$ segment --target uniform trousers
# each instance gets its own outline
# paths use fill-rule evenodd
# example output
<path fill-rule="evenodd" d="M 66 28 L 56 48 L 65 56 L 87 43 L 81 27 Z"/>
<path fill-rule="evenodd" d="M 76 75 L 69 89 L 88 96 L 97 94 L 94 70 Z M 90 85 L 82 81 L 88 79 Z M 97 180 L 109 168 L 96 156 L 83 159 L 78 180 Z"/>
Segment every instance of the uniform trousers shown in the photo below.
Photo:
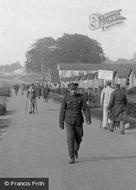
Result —
<path fill-rule="evenodd" d="M 67 141 L 68 150 L 70 158 L 74 158 L 75 154 L 75 152 L 77 152 L 79 150 L 80 144 L 82 140 L 83 134 L 83 127 L 82 125 L 78 125 L 74 124 L 73 125 L 69 124 L 66 123 L 66 127 Z"/>
<path fill-rule="evenodd" d="M 33 98 L 31 99 L 30 100 L 30 111 L 35 111 L 36 101 L 36 100 L 37 99 Z"/>

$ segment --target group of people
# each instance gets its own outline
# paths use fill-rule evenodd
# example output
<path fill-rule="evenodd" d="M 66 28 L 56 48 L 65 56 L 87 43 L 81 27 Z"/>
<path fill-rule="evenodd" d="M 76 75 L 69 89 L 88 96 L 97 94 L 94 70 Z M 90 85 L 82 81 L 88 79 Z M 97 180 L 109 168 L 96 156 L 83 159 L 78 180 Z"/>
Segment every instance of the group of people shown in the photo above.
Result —
<path fill-rule="evenodd" d="M 37 104 L 37 98 L 38 96 L 38 100 L 42 95 L 44 99 L 47 103 L 48 101 L 48 97 L 50 90 L 51 89 L 47 86 L 43 87 L 42 85 L 42 87 L 38 86 L 38 87 L 33 84 L 31 84 L 28 89 L 27 92 L 26 96 L 27 96 L 26 108 L 27 110 L 27 105 L 29 100 L 29 105 L 30 111 L 29 109 L 29 114 L 36 113 L 38 113 Z"/>
<path fill-rule="evenodd" d="M 21 84 L 15 83 L 12 87 L 14 90 L 16 96 L 17 96 L 19 92 L 19 90 L 21 95 L 25 95 L 26 93 L 27 100 L 26 102 L 25 113 L 29 107 L 29 112 L 30 114 L 35 113 L 37 113 L 38 112 L 37 107 L 37 98 L 40 99 L 41 95 L 45 101 L 46 102 L 48 102 L 48 96 L 50 91 L 50 87 L 49 89 L 48 85 L 43 85 L 42 83 L 42 85 L 35 83 L 37 84 L 31 83 L 33 84 L 24 84 L 26 83 Z"/>
<path fill-rule="evenodd" d="M 114 130 L 116 125 L 119 125 L 120 127 L 121 134 L 124 134 L 125 128 L 126 114 L 127 98 L 125 93 L 123 89 L 121 88 L 119 83 L 115 83 L 114 87 L 115 88 L 111 87 L 111 81 L 106 81 L 106 87 L 102 90 L 100 99 L 100 103 L 103 108 L 103 118 L 102 127 L 105 129 L 109 129 L 112 133 Z"/>
<path fill-rule="evenodd" d="M 85 118 L 88 125 L 92 124 L 91 123 L 91 114 L 90 109 L 87 103 L 87 102 L 82 94 L 78 92 L 78 83 L 70 83 L 68 86 L 69 91 L 64 97 L 61 104 L 59 116 L 59 125 L 62 130 L 64 129 L 64 125 L 65 125 L 67 137 L 67 144 L 69 156 L 70 159 L 69 162 L 71 164 L 75 163 L 75 161 L 78 157 L 78 153 L 82 139 L 83 135 L 83 126 L 84 118 Z M 119 84 L 115 84 L 114 87 L 115 88 L 111 87 L 111 81 L 106 81 L 106 85 L 104 89 L 102 90 L 100 98 L 100 103 L 102 107 L 103 105 L 103 120 L 102 125 L 104 129 L 109 129 L 112 133 L 114 130 L 114 128 L 117 123 L 119 123 L 121 132 L 121 134 L 124 134 L 124 130 L 125 130 L 124 124 L 126 119 L 126 112 L 127 98 L 124 92 L 120 86 Z M 83 113 L 84 115 L 86 117 L 83 117 Z M 110 124 L 108 123 L 109 121 L 110 119 Z"/>
<path fill-rule="evenodd" d="M 67 144 L 68 148 L 69 158 L 70 158 L 69 163 L 73 164 L 78 157 L 78 154 L 80 146 L 83 136 L 83 129 L 84 117 L 86 120 L 86 122 L 89 126 L 91 123 L 91 112 L 86 100 L 83 94 L 79 93 L 78 88 L 78 83 L 70 83 L 68 86 L 68 90 L 66 94 L 64 96 L 61 104 L 59 116 L 59 125 L 61 129 L 64 129 L 64 125 L 66 124 Z M 120 127 L 121 134 L 124 134 L 125 129 L 126 111 L 127 99 L 126 95 L 124 91 L 120 86 L 119 84 L 115 84 L 113 89 L 111 85 L 111 81 L 106 81 L 106 85 L 104 89 L 102 90 L 100 98 L 100 103 L 103 108 L 103 116 L 102 127 L 105 129 L 109 129 L 112 133 L 114 130 L 114 128 L 117 123 L 119 123 Z M 43 91 L 40 87 L 40 92 L 37 87 L 33 84 L 31 84 L 28 89 L 26 94 L 27 98 L 29 101 L 30 108 L 29 112 L 30 114 L 38 112 L 37 111 L 37 102 L 36 97 L 40 98 L 41 94 L 41 89 L 44 94 L 43 98 L 47 99 L 49 91 L 49 88 L 45 88 Z"/>
<path fill-rule="evenodd" d="M 19 90 L 21 95 L 25 95 L 25 93 L 27 98 L 25 112 L 27 111 L 28 105 L 29 103 L 29 112 L 30 114 L 35 113 L 39 112 L 37 110 L 37 97 L 39 100 L 42 96 L 46 103 L 47 101 L 48 103 L 48 97 L 50 90 L 49 86 L 46 84 L 47 85 L 34 83 L 30 84 L 28 84 L 22 83 L 24 84 L 15 83 L 12 87 L 14 90 L 16 97 L 19 93 Z"/>

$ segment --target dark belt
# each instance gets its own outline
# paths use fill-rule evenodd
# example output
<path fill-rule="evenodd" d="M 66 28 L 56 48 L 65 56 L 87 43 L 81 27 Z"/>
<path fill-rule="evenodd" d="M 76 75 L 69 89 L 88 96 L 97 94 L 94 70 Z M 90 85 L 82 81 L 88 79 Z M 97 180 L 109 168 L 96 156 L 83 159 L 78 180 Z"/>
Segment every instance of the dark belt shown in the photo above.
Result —
<path fill-rule="evenodd" d="M 79 111 L 76 111 L 72 109 L 66 109 L 66 111 L 68 111 L 73 112 L 77 114 L 81 114 L 83 112 Z"/>

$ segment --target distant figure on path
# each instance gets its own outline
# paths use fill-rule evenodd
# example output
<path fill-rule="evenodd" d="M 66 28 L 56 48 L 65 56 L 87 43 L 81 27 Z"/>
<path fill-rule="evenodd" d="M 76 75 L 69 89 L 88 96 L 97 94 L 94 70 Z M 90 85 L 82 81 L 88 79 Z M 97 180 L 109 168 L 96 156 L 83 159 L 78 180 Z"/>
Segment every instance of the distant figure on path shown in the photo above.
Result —
<path fill-rule="evenodd" d="M 100 104 L 103 108 L 103 118 L 102 127 L 105 129 L 107 129 L 108 123 L 108 107 L 111 95 L 114 90 L 111 86 L 111 81 L 106 81 L 106 87 L 104 88 L 103 89 L 101 93 L 100 100 Z"/>
<path fill-rule="evenodd" d="M 27 98 L 29 99 L 30 103 L 30 109 L 29 113 L 32 114 L 30 113 L 35 113 L 36 110 L 37 112 L 37 104 L 36 99 L 37 95 L 36 97 L 36 91 L 33 83 L 28 90 L 27 93 Z"/>
<path fill-rule="evenodd" d="M 46 103 L 47 101 L 48 103 L 48 98 L 50 90 L 51 89 L 47 86 L 46 85 L 43 89 L 43 97 Z"/>
<path fill-rule="evenodd" d="M 83 116 L 82 111 L 83 111 L 88 125 L 91 124 L 91 115 L 90 110 L 82 94 L 77 93 L 78 84 L 76 83 L 71 83 L 68 85 L 69 89 L 69 93 L 64 96 L 60 110 L 59 120 L 59 124 L 61 129 L 64 129 L 64 122 L 66 123 L 67 141 L 68 150 L 70 159 L 69 163 L 75 163 L 75 158 L 79 157 L 78 156 L 78 152 L 83 135 L 83 121 L 84 123 Z"/>
<path fill-rule="evenodd" d="M 18 95 L 19 87 L 19 85 L 17 84 L 15 84 L 14 87 L 15 94 Z"/>

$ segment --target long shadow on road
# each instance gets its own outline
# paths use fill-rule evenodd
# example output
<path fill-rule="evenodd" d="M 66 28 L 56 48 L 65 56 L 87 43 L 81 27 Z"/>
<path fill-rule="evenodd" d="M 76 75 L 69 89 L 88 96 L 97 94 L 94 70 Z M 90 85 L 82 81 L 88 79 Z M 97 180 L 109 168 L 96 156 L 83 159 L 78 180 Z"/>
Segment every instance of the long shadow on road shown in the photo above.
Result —
<path fill-rule="evenodd" d="M 7 133 L 9 127 L 12 119 L 11 120 L 11 116 L 9 119 L 9 116 L 14 114 L 15 112 L 15 110 L 8 110 L 4 116 L 1 116 L 0 121 L 0 139 L 1 141 L 3 136 L 6 132 Z"/>
<path fill-rule="evenodd" d="M 84 157 L 80 158 L 80 160 L 76 162 L 89 162 L 96 161 L 111 160 L 116 160 L 131 159 L 135 159 L 136 157 L 136 155 L 131 155 L 129 156 L 114 156 L 104 157 L 105 156 L 96 157 L 98 156 L 94 157 L 95 156 L 89 157 Z"/>
<path fill-rule="evenodd" d="M 12 119 L 0 119 L 0 139 L 1 141 L 3 136 L 6 132 L 7 134 L 8 127 L 10 126 L 11 120 Z"/>
<path fill-rule="evenodd" d="M 6 114 L 4 115 L 11 115 L 15 114 L 15 110 L 7 110 Z"/>

